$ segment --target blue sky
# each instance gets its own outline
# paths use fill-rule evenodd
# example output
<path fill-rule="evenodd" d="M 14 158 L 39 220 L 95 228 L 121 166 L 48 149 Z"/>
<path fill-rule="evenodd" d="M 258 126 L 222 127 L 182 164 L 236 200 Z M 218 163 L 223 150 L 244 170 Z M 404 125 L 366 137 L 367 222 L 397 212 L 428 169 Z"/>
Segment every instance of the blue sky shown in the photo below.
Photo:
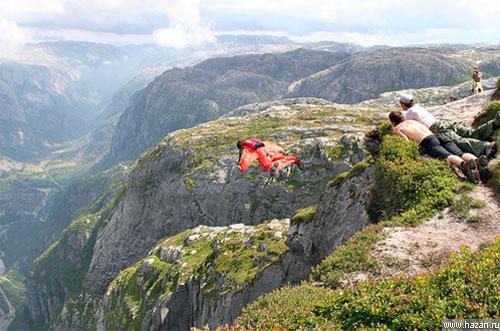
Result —
<path fill-rule="evenodd" d="M 256 0 L 244 1 L 222 0 L 187 0 L 181 1 L 157 0 L 17 0 L 0 2 L 0 43 L 6 48 L 15 48 L 24 43 L 43 40 L 84 40 L 118 44 L 154 42 L 160 45 L 180 48 L 198 46 L 204 43 L 215 41 L 219 34 L 265 34 L 283 36 L 299 41 L 313 41 L 328 40 L 358 43 L 366 46 L 376 44 L 403 45 L 427 43 L 500 43 L 500 1 L 484 0 L 465 1 L 461 0 L 452 1 L 368 0 L 319 1 L 313 0 Z"/>

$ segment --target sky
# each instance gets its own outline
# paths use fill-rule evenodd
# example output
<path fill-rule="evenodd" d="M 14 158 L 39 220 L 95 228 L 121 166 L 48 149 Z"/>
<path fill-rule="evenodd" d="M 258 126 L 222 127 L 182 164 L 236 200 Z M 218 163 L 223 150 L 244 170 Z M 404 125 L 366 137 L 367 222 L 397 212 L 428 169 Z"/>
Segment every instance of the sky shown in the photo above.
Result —
<path fill-rule="evenodd" d="M 385 44 L 390 46 L 438 43 L 500 43 L 500 1 L 496 0 L 419 0 L 321 0 L 155 0 L 0 0 L 0 40 L 3 50 L 15 50 L 25 43 L 49 40 L 80 40 L 116 44 L 156 43 L 161 46 L 180 48 L 195 47 L 216 41 L 219 34 L 261 34 L 287 37 L 296 41 L 331 41 L 355 43 L 365 46 Z"/>

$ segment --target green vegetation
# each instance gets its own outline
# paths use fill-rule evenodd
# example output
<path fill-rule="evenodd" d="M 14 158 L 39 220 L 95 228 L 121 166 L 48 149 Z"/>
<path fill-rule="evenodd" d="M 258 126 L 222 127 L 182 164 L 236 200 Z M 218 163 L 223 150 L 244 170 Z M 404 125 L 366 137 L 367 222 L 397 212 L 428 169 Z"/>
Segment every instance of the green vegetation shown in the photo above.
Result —
<path fill-rule="evenodd" d="M 302 285 L 294 287 L 286 286 L 278 290 L 276 290 L 261 298 L 243 310 L 243 315 L 236 320 L 236 327 L 242 327 L 265 330 L 276 329 L 294 330 L 314 328 L 327 323 L 326 319 L 321 320 L 314 312 L 315 306 L 319 304 L 326 304 L 334 299 L 334 293 L 332 290 L 314 286 L 304 282 Z"/>
<path fill-rule="evenodd" d="M 500 100 L 498 100 L 490 103 L 485 107 L 483 112 L 479 113 L 474 119 L 472 125 L 475 126 L 479 126 L 495 118 L 495 114 L 500 111 Z"/>
<path fill-rule="evenodd" d="M 0 276 L 0 286 L 3 292 L 6 296 L 9 301 L 16 310 L 20 308 L 24 302 L 24 290 L 25 288 L 23 275 L 16 269 L 11 269 Z M 6 312 L 9 310 L 5 309 L 7 304 L 2 298 L 0 298 L 1 306 L 0 308 Z"/>
<path fill-rule="evenodd" d="M 438 271 L 415 277 L 397 277 L 379 281 L 363 281 L 358 286 L 341 290 L 313 289 L 310 285 L 304 284 L 298 287 L 287 287 L 262 297 L 244 309 L 243 315 L 235 322 L 246 327 L 283 327 L 292 329 L 325 327 L 339 329 L 376 328 L 396 330 L 425 329 L 439 329 L 443 319 L 494 318 L 498 312 L 500 301 L 500 287 L 498 281 L 498 262 L 500 258 L 500 238 L 493 243 L 482 245 L 480 251 L 472 254 L 466 247 L 453 254 L 449 263 Z"/>
<path fill-rule="evenodd" d="M 383 236 L 382 231 L 383 227 L 382 224 L 372 225 L 355 234 L 343 245 L 338 248 L 329 256 L 322 261 L 318 266 L 314 268 L 310 280 L 322 282 L 326 286 L 334 288 L 338 286 L 348 277 L 356 273 L 369 272 L 372 274 L 377 274 L 379 270 L 378 261 L 369 254 L 373 247 Z"/>
<path fill-rule="evenodd" d="M 318 205 L 314 205 L 309 207 L 297 210 L 294 214 L 291 219 L 291 224 L 307 223 L 313 220 L 313 218 L 317 211 L 318 207 Z"/>
<path fill-rule="evenodd" d="M 80 293 L 86 273 L 90 264 L 98 230 L 107 223 L 118 203 L 123 197 L 125 193 L 125 183 L 121 178 L 122 170 L 113 169 L 105 173 L 101 173 L 96 176 L 91 176 L 81 183 L 81 187 L 92 186 L 93 181 L 106 179 L 106 175 L 112 178 L 111 182 L 101 194 L 92 202 L 74 213 L 75 218 L 71 223 L 62 233 L 60 239 L 53 243 L 46 251 L 33 261 L 32 270 L 29 274 L 29 280 L 31 284 L 44 288 L 45 293 L 49 293 L 53 306 L 53 317 L 57 316 L 65 302 Z M 34 320 L 32 324 L 41 329 L 45 329 L 50 321 L 40 320 Z"/>
<path fill-rule="evenodd" d="M 62 322 L 66 323 L 75 321 L 79 324 L 75 326 L 70 326 L 71 329 L 77 329 L 84 325 L 87 330 L 96 330 L 96 310 L 101 302 L 99 296 L 86 293 L 74 297 L 65 304 L 65 313 L 64 318 L 60 314 L 54 318 L 52 325 L 55 330 Z"/>
<path fill-rule="evenodd" d="M 406 141 L 393 135 L 386 135 L 383 139 L 379 157 L 375 163 L 375 177 L 374 198 L 370 207 L 370 213 L 376 217 L 380 217 L 395 224 L 410 225 L 417 225 L 435 214 L 438 209 L 451 205 L 457 192 L 464 187 L 456 176 L 445 162 L 432 159 L 421 158 L 417 144 Z"/>
<path fill-rule="evenodd" d="M 471 198 L 470 196 L 465 193 L 462 193 L 455 202 L 454 202 L 450 208 L 450 211 L 457 216 L 460 220 L 464 221 L 473 222 L 477 222 L 478 220 L 477 215 L 470 215 L 471 209 L 478 209 L 482 208 L 486 205 L 483 201 Z"/>
<path fill-rule="evenodd" d="M 149 149 L 140 156 L 136 162 L 136 166 L 139 170 L 140 169 L 144 166 L 144 164 L 150 161 L 158 159 L 161 156 L 162 152 L 162 144 L 160 143 Z"/>
<path fill-rule="evenodd" d="M 327 184 L 331 187 L 340 186 L 345 182 L 350 179 L 358 176 L 362 174 L 370 164 L 371 160 L 367 159 L 366 159 L 362 161 L 353 166 L 349 171 L 344 172 L 340 174 L 333 180 Z"/>
<path fill-rule="evenodd" d="M 215 299 L 229 292 L 236 292 L 241 290 L 269 266 L 280 261 L 287 249 L 284 242 L 288 224 L 284 222 L 273 221 L 253 227 L 249 226 L 222 228 L 199 227 L 193 230 L 188 230 L 165 240 L 153 249 L 152 253 L 133 266 L 124 270 L 114 279 L 109 288 L 110 300 L 105 312 L 106 327 L 112 329 L 140 329 L 142 320 L 152 315 L 152 310 L 161 303 L 182 284 L 191 281 L 200 286 L 208 299 Z M 281 232 L 282 236 L 277 236 L 275 232 Z"/>

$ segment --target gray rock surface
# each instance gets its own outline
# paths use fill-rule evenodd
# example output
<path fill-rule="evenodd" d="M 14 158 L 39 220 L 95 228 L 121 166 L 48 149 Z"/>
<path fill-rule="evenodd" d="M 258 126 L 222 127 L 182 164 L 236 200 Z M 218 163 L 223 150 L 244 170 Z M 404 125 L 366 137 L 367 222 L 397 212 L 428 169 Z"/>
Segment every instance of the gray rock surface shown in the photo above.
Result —
<path fill-rule="evenodd" d="M 341 103 L 354 103 L 378 97 L 383 92 L 410 88 L 415 89 L 432 86 L 451 85 L 462 82 L 464 78 L 469 77 L 472 65 L 478 61 L 482 61 L 481 66 L 482 70 L 493 76 L 499 75 L 500 71 L 498 67 L 500 51 L 499 47 L 470 48 L 422 47 L 384 48 L 373 52 L 364 52 L 356 53 L 337 64 L 327 69 L 292 83 L 289 87 L 287 97 L 313 96 Z"/>

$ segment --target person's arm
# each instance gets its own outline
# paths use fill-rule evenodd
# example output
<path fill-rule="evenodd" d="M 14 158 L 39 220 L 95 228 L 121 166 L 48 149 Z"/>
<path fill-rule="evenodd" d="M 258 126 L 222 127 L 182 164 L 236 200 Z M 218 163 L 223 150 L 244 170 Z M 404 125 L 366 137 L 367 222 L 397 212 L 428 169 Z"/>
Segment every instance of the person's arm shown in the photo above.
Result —
<path fill-rule="evenodd" d="M 396 127 L 394 128 L 394 132 L 398 135 L 402 137 L 406 140 L 408 141 L 410 140 L 407 135 L 400 130 L 400 128 Z"/>

